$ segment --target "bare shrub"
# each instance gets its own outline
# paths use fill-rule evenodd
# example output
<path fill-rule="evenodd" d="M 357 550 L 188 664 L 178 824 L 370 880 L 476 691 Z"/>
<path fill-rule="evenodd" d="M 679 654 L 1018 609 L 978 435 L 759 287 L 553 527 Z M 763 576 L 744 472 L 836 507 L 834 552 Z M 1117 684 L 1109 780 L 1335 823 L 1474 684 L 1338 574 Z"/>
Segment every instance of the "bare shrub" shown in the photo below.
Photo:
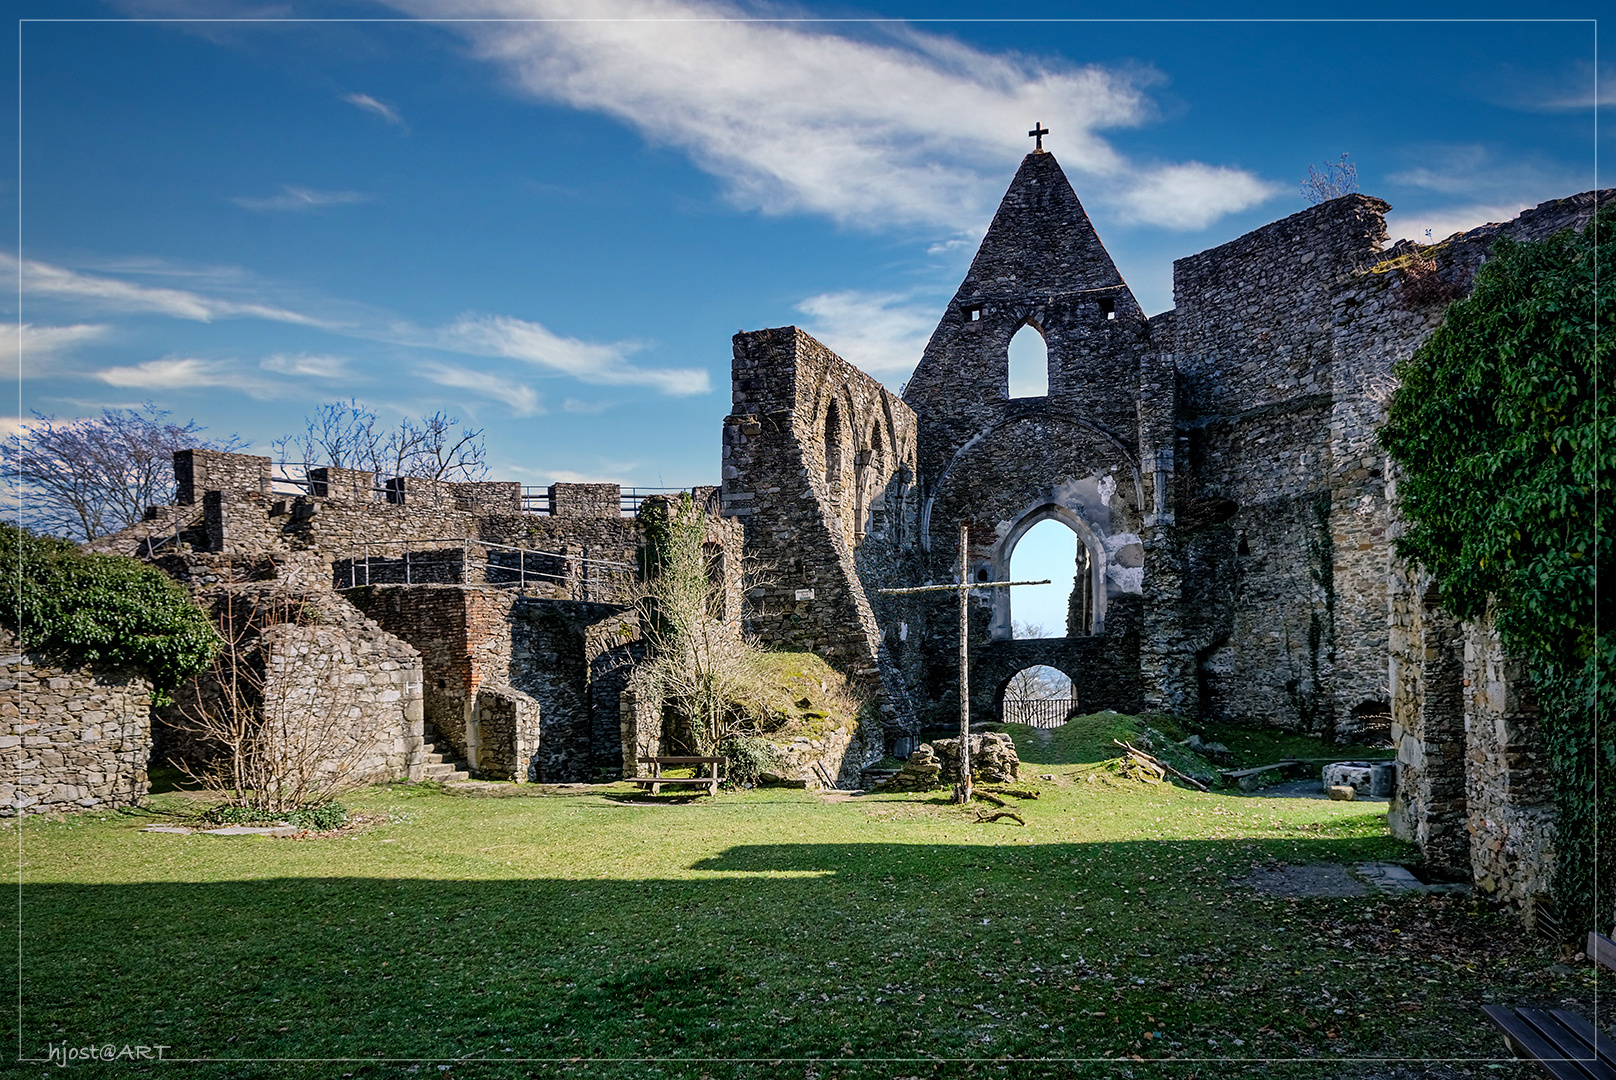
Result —
<path fill-rule="evenodd" d="M 296 597 L 228 588 L 215 597 L 214 620 L 225 643 L 208 669 L 180 691 L 170 712 L 170 726 L 181 751 L 174 763 L 208 790 L 220 794 L 227 805 L 249 807 L 265 814 L 279 814 L 322 805 L 367 781 L 358 768 L 376 747 L 376 737 L 364 735 L 360 725 L 362 677 L 357 675 L 341 634 L 318 627 L 316 613 Z"/>

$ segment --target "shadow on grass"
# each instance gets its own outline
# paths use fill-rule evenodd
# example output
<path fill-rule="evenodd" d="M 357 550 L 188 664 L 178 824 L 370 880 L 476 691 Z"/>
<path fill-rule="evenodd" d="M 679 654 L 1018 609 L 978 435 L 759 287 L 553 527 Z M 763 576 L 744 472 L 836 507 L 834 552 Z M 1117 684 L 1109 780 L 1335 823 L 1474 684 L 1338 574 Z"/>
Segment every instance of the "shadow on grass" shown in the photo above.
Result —
<path fill-rule="evenodd" d="M 58 1042 L 168 1046 L 168 1059 L 342 1058 L 453 1062 L 457 1059 L 787 1058 L 883 1059 L 860 1077 L 931 1071 L 931 1057 L 984 1059 L 1142 1057 L 1477 1056 L 1475 1007 L 1484 993 L 1511 989 L 1490 951 L 1524 950 L 1496 919 L 1452 898 L 1272 900 L 1233 884 L 1258 861 L 1356 862 L 1389 852 L 1381 839 L 1241 839 L 1226 841 L 1129 841 L 1089 844 L 749 843 L 691 862 L 695 877 L 573 879 L 542 874 L 485 881 L 326 877 L 25 886 L 21 892 L 22 1044 L 26 1057 Z M 1436 967 L 1437 949 L 1417 927 L 1472 927 L 1457 965 Z M 622 1063 L 592 1067 L 589 1076 L 652 1075 Z M 1350 1010 L 1333 995 L 1354 986 Z M 204 1075 L 245 1075 L 218 1064 Z"/>

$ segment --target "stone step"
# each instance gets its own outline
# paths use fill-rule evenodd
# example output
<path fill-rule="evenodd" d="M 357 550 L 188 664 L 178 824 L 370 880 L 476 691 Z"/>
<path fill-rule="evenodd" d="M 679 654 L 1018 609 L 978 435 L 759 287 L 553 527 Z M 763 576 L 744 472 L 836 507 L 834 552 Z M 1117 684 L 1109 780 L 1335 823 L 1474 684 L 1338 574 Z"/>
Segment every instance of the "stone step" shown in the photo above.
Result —
<path fill-rule="evenodd" d="M 425 765 L 422 771 L 422 779 L 431 781 L 444 782 L 453 782 L 469 779 L 469 772 L 457 768 L 457 763 L 449 763 L 439 762 Z"/>

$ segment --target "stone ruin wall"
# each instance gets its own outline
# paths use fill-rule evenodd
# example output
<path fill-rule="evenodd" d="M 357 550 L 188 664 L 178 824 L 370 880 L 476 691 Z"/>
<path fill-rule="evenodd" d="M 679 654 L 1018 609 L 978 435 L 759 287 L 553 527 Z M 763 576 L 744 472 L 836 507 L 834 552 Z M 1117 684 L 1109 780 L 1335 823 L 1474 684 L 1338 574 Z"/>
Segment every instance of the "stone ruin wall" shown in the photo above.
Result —
<path fill-rule="evenodd" d="M 1255 719 L 1348 742 L 1364 735 L 1366 722 L 1391 712 L 1387 673 L 1391 514 L 1389 464 L 1375 438 L 1395 383 L 1392 366 L 1410 356 L 1440 324 L 1448 300 L 1467 292 L 1474 270 L 1497 235 L 1534 240 L 1587 221 L 1595 201 L 1590 193 L 1543 205 L 1504 225 L 1482 227 L 1425 249 L 1405 241 L 1383 251 L 1385 203 L 1358 194 L 1332 200 L 1175 264 L 1175 310 L 1152 321 L 1156 346 L 1172 354 L 1180 375 L 1181 400 L 1176 509 L 1179 554 L 1182 649 L 1161 657 L 1194 692 L 1178 695 L 1217 720 Z"/>
<path fill-rule="evenodd" d="M 1398 781 L 1388 817 L 1393 835 L 1418 843 L 1425 861 L 1440 873 L 1471 881 L 1482 894 L 1522 909 L 1530 925 L 1535 924 L 1552 892 L 1555 867 L 1555 797 L 1544 737 L 1527 667 L 1504 654 L 1489 618 L 1462 624 L 1441 610 L 1429 577 L 1414 577 L 1399 563 L 1394 577 L 1392 632 L 1393 732 L 1397 747 Z"/>
<path fill-rule="evenodd" d="M 1158 511 L 1154 446 L 1141 453 L 1143 439 L 1171 441 L 1173 379 L 1149 354 L 1149 326 L 1051 154 L 1035 152 L 1024 159 L 961 285 L 945 309 L 903 397 L 920 419 L 921 550 L 905 583 L 1009 580 L 1012 549 L 1027 529 L 1047 518 L 1064 522 L 1077 537 L 1078 555 L 1067 626 L 1045 628 L 1053 637 L 1013 640 L 1014 595 L 1005 588 L 972 594 L 969 617 L 972 707 L 997 716 L 1002 687 L 1024 663 L 1045 663 L 1071 676 L 1082 707 L 1137 709 L 1144 699 L 1139 660 L 1144 614 L 1143 582 L 1152 575 L 1145 525 Z M 883 610 L 883 625 L 898 624 L 912 638 L 900 657 L 930 725 L 957 724 L 958 621 L 952 596 L 940 594 Z M 1010 398 L 1009 346 L 1025 326 L 1041 335 L 1047 352 L 1047 394 Z M 969 553 L 961 567 L 957 539 L 961 523 L 969 526 Z M 1153 379 L 1150 400 L 1141 404 L 1141 383 Z"/>
<path fill-rule="evenodd" d="M 0 716 L 4 726 L 0 747 L 13 765 L 0 778 L 0 816 L 47 812 L 110 808 L 136 805 L 149 791 L 147 768 L 152 746 L 150 715 L 152 685 L 141 673 L 97 664 L 68 665 L 55 658 L 22 649 L 10 631 L 0 630 Z"/>
<path fill-rule="evenodd" d="M 1176 521 L 1183 579 L 1183 631 L 1179 679 L 1193 679 L 1201 715 L 1218 721 L 1253 720 L 1330 737 L 1344 735 L 1343 722 L 1363 700 L 1384 701 L 1385 624 L 1383 475 L 1368 427 L 1347 432 L 1337 414 L 1352 411 L 1363 388 L 1343 385 L 1334 303 L 1337 288 L 1376 256 L 1384 239 L 1384 202 L 1356 194 L 1324 203 L 1175 264 L 1175 308 L 1155 344 L 1175 358 L 1181 392 Z M 1346 499 L 1346 529 L 1336 494 L 1347 476 L 1368 497 Z"/>
<path fill-rule="evenodd" d="M 313 494 L 283 495 L 271 492 L 269 458 L 208 451 L 184 451 L 175 455 L 181 495 L 195 504 L 156 508 L 134 528 L 97 542 L 97 550 L 146 556 L 195 591 L 248 581 L 269 582 L 291 595 L 347 606 L 343 595 L 356 600 L 400 638 L 420 646 L 426 668 L 421 717 L 447 750 L 490 778 L 587 781 L 618 768 L 621 751 L 618 695 L 644 646 L 628 613 L 638 594 L 638 566 L 644 534 L 637 519 L 622 517 L 620 488 L 614 484 L 554 484 L 550 489 L 551 515 L 522 513 L 519 483 L 391 482 L 380 499 L 371 473 L 320 467 L 307 471 Z M 740 525 L 717 517 L 718 488 L 692 490 L 696 508 L 708 516 L 705 544 L 717 566 L 720 616 L 738 624 L 742 598 Z"/>
<path fill-rule="evenodd" d="M 420 652 L 423 674 L 423 715 L 429 739 L 461 761 L 475 763 L 467 727 L 479 691 L 491 674 L 497 679 L 503 671 L 490 672 L 490 659 L 509 652 L 510 627 L 509 614 L 514 595 L 506 590 L 438 584 L 408 586 L 388 584 L 362 587 L 344 592 L 344 598 L 383 628 Z M 514 769 L 514 760 L 504 763 Z"/>
<path fill-rule="evenodd" d="M 197 717 L 205 710 L 219 716 L 229 698 L 220 688 L 223 679 L 245 678 L 255 717 L 273 723 L 283 721 L 297 727 L 325 773 L 340 768 L 356 783 L 419 777 L 424 748 L 422 666 L 418 652 L 330 593 L 288 591 L 273 583 L 214 586 L 198 598 L 225 630 L 227 642 L 213 666 L 176 691 L 174 703 L 153 710 L 153 758 L 203 773 L 216 763 L 221 749 L 200 737 Z"/>
<path fill-rule="evenodd" d="M 883 582 L 898 580 L 904 553 L 915 545 L 915 503 L 911 491 L 916 461 L 914 414 L 898 398 L 795 326 L 738 334 L 734 340 L 732 415 L 725 419 L 722 457 L 722 513 L 744 527 L 746 558 L 754 563 L 761 583 L 749 591 L 748 629 L 768 647 L 817 652 L 858 682 L 882 687 L 883 720 L 891 739 L 911 730 L 906 691 L 888 657 L 869 593 Z"/>
<path fill-rule="evenodd" d="M 1544 734 L 1526 666 L 1504 655 L 1489 618 L 1464 626 L 1463 724 L 1468 765 L 1465 782 L 1466 819 L 1473 881 L 1482 894 L 1523 909 L 1533 922 L 1540 902 L 1551 892 L 1555 864 L 1554 833 L 1555 812 L 1552 778 Z"/>
<path fill-rule="evenodd" d="M 1465 672 L 1463 627 L 1440 608 L 1435 587 L 1427 578 L 1414 578 L 1400 561 L 1394 559 L 1390 603 L 1389 665 L 1392 717 L 1391 735 L 1397 759 L 1397 785 L 1387 815 L 1392 835 L 1417 843 L 1427 863 L 1439 873 L 1460 879 L 1471 876 L 1467 822 L 1466 777 L 1468 769 L 1463 700 Z"/>
<path fill-rule="evenodd" d="M 616 772 L 621 752 L 619 698 L 632 664 L 642 654 L 636 615 L 617 606 L 574 602 L 536 602 L 510 591 L 478 586 L 436 585 L 416 586 L 384 585 L 350 591 L 348 599 L 392 633 L 419 649 L 424 663 L 426 719 L 437 741 L 481 778 L 555 783 L 594 781 L 602 771 Z"/>

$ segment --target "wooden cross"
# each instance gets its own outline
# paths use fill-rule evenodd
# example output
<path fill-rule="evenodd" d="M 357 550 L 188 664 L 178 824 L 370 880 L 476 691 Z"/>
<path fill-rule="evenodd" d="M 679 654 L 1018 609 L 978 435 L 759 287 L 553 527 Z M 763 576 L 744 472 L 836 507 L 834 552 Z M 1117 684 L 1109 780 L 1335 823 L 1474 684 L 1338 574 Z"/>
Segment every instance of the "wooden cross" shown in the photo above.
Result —
<path fill-rule="evenodd" d="M 910 588 L 877 590 L 882 595 L 904 595 L 941 592 L 956 592 L 959 599 L 959 687 L 960 713 L 960 780 L 954 791 L 954 803 L 969 803 L 972 797 L 971 764 L 969 733 L 968 636 L 969 632 L 968 597 L 971 589 L 1051 584 L 1050 580 L 1030 581 L 968 582 L 968 527 L 963 521 L 960 525 L 959 542 L 961 583 L 953 585 L 935 585 Z"/>
<path fill-rule="evenodd" d="M 1035 152 L 1043 152 L 1042 141 L 1043 136 L 1050 133 L 1049 129 L 1043 128 L 1040 122 L 1035 122 L 1035 128 L 1027 133 L 1031 137 L 1035 137 L 1036 141 Z"/>

